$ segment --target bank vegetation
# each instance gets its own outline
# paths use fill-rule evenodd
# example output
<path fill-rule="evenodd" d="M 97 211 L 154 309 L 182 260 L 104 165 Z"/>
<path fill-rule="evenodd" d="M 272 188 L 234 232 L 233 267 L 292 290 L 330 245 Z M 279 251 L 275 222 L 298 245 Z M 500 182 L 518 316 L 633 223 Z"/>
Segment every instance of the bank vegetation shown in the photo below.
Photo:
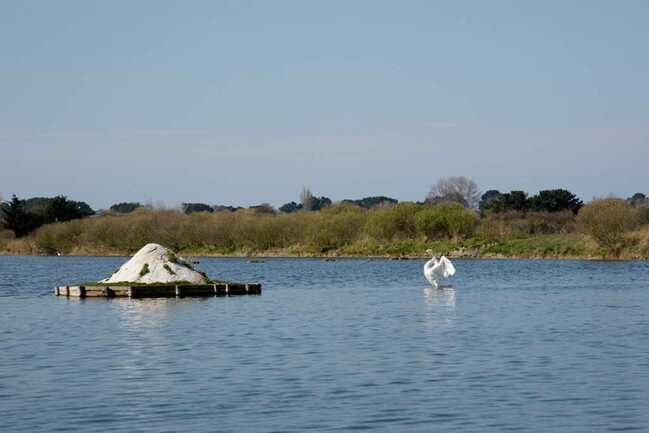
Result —
<path fill-rule="evenodd" d="M 401 203 L 369 209 L 350 202 L 330 204 L 316 212 L 303 210 L 287 213 L 256 207 L 234 211 L 185 213 L 181 210 L 138 208 L 129 213 L 116 213 L 45 224 L 24 237 L 16 238 L 11 231 L 0 231 L 0 253 L 12 254 L 128 255 L 136 251 L 148 242 L 157 242 L 185 254 L 196 255 L 337 256 L 422 256 L 427 248 L 454 256 L 491 258 L 500 257 L 539 258 L 604 258 L 649 259 L 649 205 L 633 207 L 627 200 L 608 198 L 587 203 L 577 211 L 565 210 L 553 212 L 528 210 L 475 211 L 456 202 Z"/>

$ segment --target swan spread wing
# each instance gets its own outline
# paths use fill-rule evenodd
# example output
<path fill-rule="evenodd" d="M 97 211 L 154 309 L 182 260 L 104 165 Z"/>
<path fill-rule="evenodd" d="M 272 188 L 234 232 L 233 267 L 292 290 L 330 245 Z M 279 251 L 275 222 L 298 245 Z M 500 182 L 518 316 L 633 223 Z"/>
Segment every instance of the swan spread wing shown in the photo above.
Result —
<path fill-rule="evenodd" d="M 456 271 L 453 265 L 449 259 L 443 256 L 438 260 L 437 260 L 435 264 L 432 268 L 432 272 L 436 277 L 440 277 L 447 278 L 454 275 Z"/>
<path fill-rule="evenodd" d="M 456 271 L 454 266 L 450 260 L 444 256 L 442 256 L 440 260 L 444 265 L 444 274 L 443 274 L 445 278 L 455 275 Z"/>
<path fill-rule="evenodd" d="M 436 280 L 436 276 L 434 272 L 434 268 L 437 263 L 437 262 L 434 257 L 433 259 L 429 260 L 424 266 L 424 275 L 431 285 L 435 286 L 437 284 Z"/>

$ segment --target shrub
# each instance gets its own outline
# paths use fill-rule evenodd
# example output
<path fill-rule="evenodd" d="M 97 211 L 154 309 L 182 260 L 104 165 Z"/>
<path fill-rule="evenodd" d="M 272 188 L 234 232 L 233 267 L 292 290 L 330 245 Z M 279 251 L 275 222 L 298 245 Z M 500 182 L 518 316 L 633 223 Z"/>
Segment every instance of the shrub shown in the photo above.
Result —
<path fill-rule="evenodd" d="M 637 207 L 638 223 L 642 225 L 646 225 L 649 224 L 649 203 Z"/>
<path fill-rule="evenodd" d="M 41 252 L 47 254 L 53 254 L 57 252 L 71 252 L 79 243 L 79 239 L 83 233 L 82 220 L 72 220 L 64 223 L 54 223 L 43 226 L 36 230 L 34 237 L 36 248 Z"/>
<path fill-rule="evenodd" d="M 464 207 L 457 203 L 442 203 L 433 207 L 424 210 L 418 213 L 416 217 L 416 226 L 418 231 L 426 236 L 430 240 L 441 237 L 452 238 L 456 240 L 462 237 L 468 237 L 472 235 L 478 223 L 478 218 L 475 212 Z"/>
<path fill-rule="evenodd" d="M 444 204 L 439 206 L 440 210 L 446 222 L 448 235 L 454 239 L 457 239 L 461 237 L 468 237 L 472 235 L 479 221 L 479 220 L 475 212 L 469 209 L 464 208 L 456 204 Z"/>
<path fill-rule="evenodd" d="M 595 200 L 583 207 L 579 213 L 577 219 L 578 226 L 581 231 L 591 236 L 598 244 L 602 248 L 604 255 L 609 256 L 619 257 L 623 248 L 629 243 L 628 232 L 637 225 L 638 221 L 637 215 L 625 200 L 611 198 L 609 199 L 601 199 Z"/>
<path fill-rule="evenodd" d="M 430 240 L 441 237 L 446 237 L 448 233 L 446 222 L 442 214 L 437 210 L 437 206 L 424 210 L 418 213 L 416 217 L 416 227 L 418 231 L 426 236 L 426 238 Z"/>
<path fill-rule="evenodd" d="M 478 232 L 482 238 L 494 238 L 494 236 L 505 236 L 526 237 L 534 235 L 547 234 L 565 234 L 574 232 L 575 228 L 575 216 L 571 211 L 551 212 L 526 212 L 511 211 L 509 212 L 495 213 L 487 212 L 485 216 L 481 221 Z"/>
<path fill-rule="evenodd" d="M 365 227 L 365 232 L 371 237 L 377 240 L 388 240 L 408 238 L 416 236 L 417 232 L 416 221 L 416 213 L 424 207 L 411 202 L 404 202 L 398 204 L 391 208 L 386 208 L 377 210 L 369 214 Z"/>
<path fill-rule="evenodd" d="M 352 243 L 358 238 L 365 223 L 365 215 L 362 209 L 357 206 L 343 205 L 336 205 L 332 207 L 324 210 L 313 220 L 314 224 L 308 225 L 307 239 L 308 244 L 318 251 L 323 252 L 341 247 Z"/>

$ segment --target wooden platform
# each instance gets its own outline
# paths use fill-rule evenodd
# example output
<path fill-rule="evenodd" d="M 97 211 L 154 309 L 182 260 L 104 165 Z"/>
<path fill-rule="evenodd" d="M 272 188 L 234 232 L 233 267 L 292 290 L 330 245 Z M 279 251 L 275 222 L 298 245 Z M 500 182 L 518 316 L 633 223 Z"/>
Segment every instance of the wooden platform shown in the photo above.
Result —
<path fill-rule="evenodd" d="M 202 297 L 219 296 L 254 295 L 261 295 L 261 284 L 255 283 L 217 283 L 215 284 L 185 285 L 162 284 L 136 285 L 81 285 L 61 286 L 54 289 L 55 295 L 60 296 L 83 298 L 90 297 L 96 297 L 111 298 L 115 297 L 146 298 Z"/>

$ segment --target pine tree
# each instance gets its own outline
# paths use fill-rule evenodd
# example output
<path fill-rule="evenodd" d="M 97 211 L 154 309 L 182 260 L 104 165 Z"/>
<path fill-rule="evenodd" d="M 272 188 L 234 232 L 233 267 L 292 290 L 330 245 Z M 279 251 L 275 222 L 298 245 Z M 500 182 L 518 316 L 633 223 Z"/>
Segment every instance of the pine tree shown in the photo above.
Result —
<path fill-rule="evenodd" d="M 22 200 L 18 199 L 15 193 L 10 201 L 2 203 L 2 209 L 3 219 L 2 224 L 5 229 L 12 230 L 17 238 L 26 235 L 32 228 L 34 218 L 25 211 Z"/>

